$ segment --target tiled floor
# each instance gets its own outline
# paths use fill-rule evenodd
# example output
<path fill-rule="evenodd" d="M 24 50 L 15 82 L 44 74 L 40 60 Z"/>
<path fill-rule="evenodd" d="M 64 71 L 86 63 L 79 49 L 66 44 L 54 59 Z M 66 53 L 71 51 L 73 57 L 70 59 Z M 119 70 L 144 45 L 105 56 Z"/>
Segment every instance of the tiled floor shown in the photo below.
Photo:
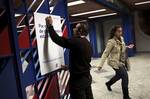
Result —
<path fill-rule="evenodd" d="M 128 72 L 129 76 L 129 89 L 130 95 L 132 99 L 150 99 L 150 53 L 140 53 L 142 54 L 137 54 L 133 57 L 130 58 L 131 66 L 131 71 Z M 96 70 L 98 69 L 94 67 L 98 65 L 100 61 L 100 58 L 96 59 L 93 59 L 91 63 L 93 67 L 92 67 L 91 73 L 93 78 L 92 89 L 93 89 L 94 99 L 122 99 L 121 81 L 122 80 L 120 80 L 113 85 L 112 88 L 112 89 L 114 91 L 110 92 L 106 89 L 105 82 L 109 80 L 114 74 L 114 72 L 111 67 L 108 66 L 106 62 L 105 63 L 102 70 L 100 71 Z"/>

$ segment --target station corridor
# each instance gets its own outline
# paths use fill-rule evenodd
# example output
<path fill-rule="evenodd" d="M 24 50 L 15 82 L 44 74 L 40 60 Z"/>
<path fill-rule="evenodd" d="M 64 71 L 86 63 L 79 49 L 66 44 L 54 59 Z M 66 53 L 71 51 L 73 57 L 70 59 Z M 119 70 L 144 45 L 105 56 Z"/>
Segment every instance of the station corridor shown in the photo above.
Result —
<path fill-rule="evenodd" d="M 129 91 L 131 98 L 132 99 L 150 99 L 150 78 L 150 54 L 148 53 L 139 53 L 141 54 L 137 54 L 133 57 L 129 58 L 130 59 L 131 69 L 128 73 L 129 73 Z M 101 71 L 98 71 L 97 68 L 95 68 L 96 65 L 97 67 L 100 61 L 100 58 L 96 58 L 98 59 L 93 59 L 91 63 L 93 67 L 92 68 L 91 72 L 93 79 L 92 87 L 93 89 L 94 99 L 121 99 L 122 97 L 121 80 L 120 80 L 113 85 L 112 88 L 112 92 L 109 92 L 106 87 L 105 84 L 114 74 L 114 70 L 112 70 L 112 68 L 107 65 L 107 63 L 106 61 Z"/>

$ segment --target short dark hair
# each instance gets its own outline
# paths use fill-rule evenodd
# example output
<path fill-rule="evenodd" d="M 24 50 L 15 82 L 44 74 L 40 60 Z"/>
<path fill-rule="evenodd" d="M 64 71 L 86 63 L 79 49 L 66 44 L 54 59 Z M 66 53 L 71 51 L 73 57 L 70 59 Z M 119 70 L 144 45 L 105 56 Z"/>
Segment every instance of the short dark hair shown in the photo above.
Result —
<path fill-rule="evenodd" d="M 87 25 L 83 23 L 79 23 L 80 25 L 77 30 L 77 32 L 78 32 L 80 36 L 87 36 L 88 34 L 88 26 Z"/>
<path fill-rule="evenodd" d="M 109 40 L 110 39 L 111 39 L 115 36 L 115 32 L 116 32 L 118 28 L 121 28 L 121 25 L 116 25 L 111 29 L 110 34 Z"/>

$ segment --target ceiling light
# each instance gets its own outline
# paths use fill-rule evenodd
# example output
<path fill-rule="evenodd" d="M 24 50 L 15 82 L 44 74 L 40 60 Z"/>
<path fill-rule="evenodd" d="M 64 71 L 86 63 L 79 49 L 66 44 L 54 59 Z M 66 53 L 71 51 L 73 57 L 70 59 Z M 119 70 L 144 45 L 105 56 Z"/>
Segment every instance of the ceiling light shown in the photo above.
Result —
<path fill-rule="evenodd" d="M 141 2 L 135 3 L 135 5 L 139 5 L 146 4 L 150 3 L 150 1 L 143 1 L 145 2 Z"/>
<path fill-rule="evenodd" d="M 86 2 L 82 0 L 77 0 L 79 1 L 70 2 L 66 5 L 71 6 L 72 6 L 84 3 Z"/>
<path fill-rule="evenodd" d="M 97 15 L 98 16 L 87 17 L 90 18 L 95 18 L 108 16 L 115 15 L 118 13 L 109 13 L 109 14 Z"/>
<path fill-rule="evenodd" d="M 70 15 L 73 16 L 79 16 L 88 14 L 100 12 L 106 11 L 106 9 L 99 9 L 101 10 L 97 10 L 85 12 L 76 14 Z"/>

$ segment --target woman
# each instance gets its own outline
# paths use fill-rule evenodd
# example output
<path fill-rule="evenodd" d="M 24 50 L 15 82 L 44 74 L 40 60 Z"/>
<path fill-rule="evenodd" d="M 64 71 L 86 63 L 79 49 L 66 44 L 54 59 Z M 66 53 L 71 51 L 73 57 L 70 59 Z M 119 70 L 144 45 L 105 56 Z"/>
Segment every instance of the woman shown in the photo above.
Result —
<path fill-rule="evenodd" d="M 108 65 L 110 65 L 115 71 L 116 75 L 113 77 L 112 77 L 110 81 L 106 82 L 107 89 L 110 91 L 112 91 L 111 86 L 112 85 L 117 81 L 120 79 L 122 79 L 122 87 L 123 95 L 123 99 L 130 99 L 128 89 L 128 75 L 127 70 L 125 66 L 125 62 L 126 60 L 125 56 L 126 52 L 126 48 L 123 37 L 122 36 L 122 27 L 120 25 L 116 25 L 111 31 L 110 35 L 110 39 L 109 39 L 106 47 L 103 53 L 101 58 L 101 62 L 98 68 L 99 71 L 102 67 L 107 57 L 108 59 Z M 128 46 L 126 47 L 128 48 L 133 48 L 134 45 L 132 44 Z"/>

